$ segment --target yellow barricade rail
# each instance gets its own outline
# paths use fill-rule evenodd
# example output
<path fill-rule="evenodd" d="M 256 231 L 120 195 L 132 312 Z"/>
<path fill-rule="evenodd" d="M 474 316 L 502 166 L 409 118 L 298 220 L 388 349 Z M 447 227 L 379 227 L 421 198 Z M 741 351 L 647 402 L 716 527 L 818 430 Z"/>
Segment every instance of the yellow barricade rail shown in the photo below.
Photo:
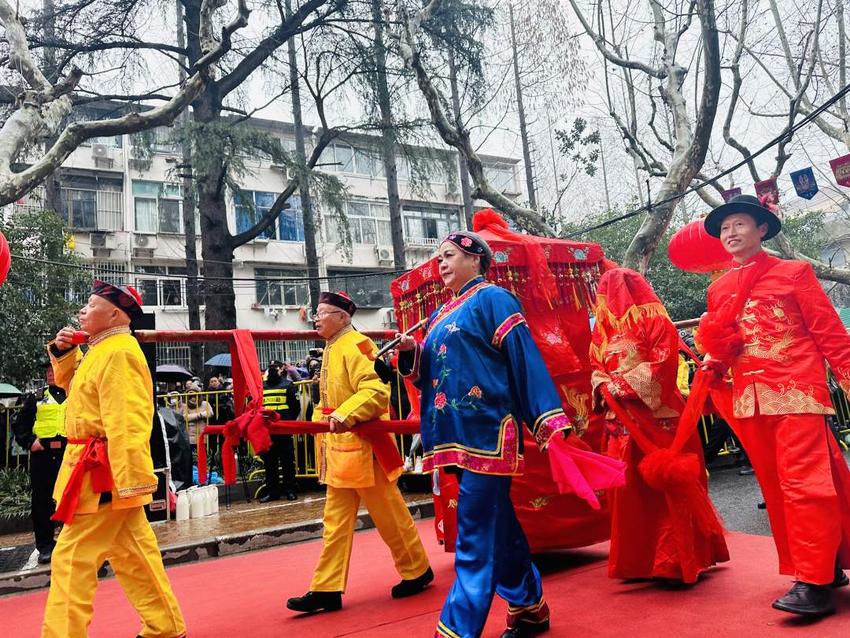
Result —
<path fill-rule="evenodd" d="M 157 395 L 157 404 L 169 407 L 182 416 L 186 422 L 187 434 L 192 445 L 196 444 L 198 434 L 205 425 L 223 425 L 232 415 L 232 390 L 185 392 L 174 391 Z M 318 472 L 315 439 L 311 434 L 293 434 L 293 443 L 295 454 L 296 478 L 318 478 Z M 294 382 L 298 388 L 300 407 L 298 420 L 307 420 L 312 406 L 311 386 L 315 384 L 309 380 Z M 413 439 L 413 435 L 396 435 L 397 446 L 405 459 L 410 453 Z M 208 459 L 214 459 L 213 451 L 219 449 L 220 437 L 204 437 Z M 262 470 L 249 470 L 248 479 L 258 478 Z M 213 462 L 210 469 L 220 470 L 220 463 Z M 256 456 L 253 451 L 248 443 L 250 455 Z"/>

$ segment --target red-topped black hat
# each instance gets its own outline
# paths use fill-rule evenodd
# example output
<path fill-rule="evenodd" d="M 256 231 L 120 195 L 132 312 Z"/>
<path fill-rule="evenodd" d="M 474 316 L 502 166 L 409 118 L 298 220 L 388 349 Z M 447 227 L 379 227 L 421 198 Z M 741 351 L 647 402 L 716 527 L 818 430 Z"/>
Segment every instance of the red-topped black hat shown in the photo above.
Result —
<path fill-rule="evenodd" d="M 355 314 L 357 307 L 348 294 L 342 291 L 338 291 L 336 292 L 321 292 L 319 298 L 319 303 L 323 303 L 331 305 L 341 309 L 348 313 L 351 317 Z"/>
<path fill-rule="evenodd" d="M 143 314 L 142 305 L 142 297 L 136 289 L 130 286 L 121 286 L 115 285 L 99 280 L 95 280 L 92 285 L 91 294 L 99 296 L 105 299 L 123 311 L 133 320 L 140 318 Z"/>

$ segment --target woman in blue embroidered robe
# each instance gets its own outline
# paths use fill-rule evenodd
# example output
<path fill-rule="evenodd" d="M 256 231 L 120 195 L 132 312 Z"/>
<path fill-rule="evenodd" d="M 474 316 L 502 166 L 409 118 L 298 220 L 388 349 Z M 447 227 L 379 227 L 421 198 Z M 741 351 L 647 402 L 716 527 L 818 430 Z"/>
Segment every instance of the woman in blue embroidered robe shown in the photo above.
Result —
<path fill-rule="evenodd" d="M 458 533 L 455 564 L 456 578 L 442 611 L 435 636 L 475 638 L 483 631 L 494 592 L 510 604 L 504 638 L 520 638 L 540 633 L 549 628 L 549 610 L 543 598 L 540 576 L 531 560 L 528 545 L 510 500 L 511 477 L 523 473 L 522 423 L 528 426 L 542 450 L 554 435 L 562 437 L 571 430 L 559 396 L 521 312 L 520 304 L 510 292 L 483 280 L 492 253 L 484 240 L 474 232 L 458 231 L 449 235 L 438 251 L 441 278 L 456 295 L 429 318 L 425 343 L 417 345 L 409 336 L 401 341 L 399 367 L 421 391 L 421 425 L 425 472 L 439 468 L 459 474 Z"/>

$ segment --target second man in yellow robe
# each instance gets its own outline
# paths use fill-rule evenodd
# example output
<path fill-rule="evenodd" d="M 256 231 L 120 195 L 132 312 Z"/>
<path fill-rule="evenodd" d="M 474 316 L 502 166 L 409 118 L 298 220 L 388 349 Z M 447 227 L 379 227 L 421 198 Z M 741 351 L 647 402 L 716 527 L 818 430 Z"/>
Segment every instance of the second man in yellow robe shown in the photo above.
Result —
<path fill-rule="evenodd" d="M 357 424 L 376 419 L 388 419 L 389 387 L 378 378 L 372 360 L 364 353 L 376 351 L 374 343 L 351 327 L 351 317 L 357 308 L 345 293 L 322 293 L 317 313 L 317 331 L 328 342 L 324 350 L 320 380 L 320 402 L 314 410 L 313 420 L 330 422 L 331 433 L 320 436 L 320 480 L 328 486 L 323 519 L 323 548 L 308 592 L 303 596 L 290 598 L 286 604 L 289 609 L 301 612 L 331 611 L 340 609 L 346 585 L 357 514 L 361 502 L 365 505 L 382 538 L 389 548 L 401 581 L 390 590 L 394 599 L 420 593 L 433 579 L 433 573 L 412 517 L 395 482 L 402 471 L 402 460 L 391 434 L 363 436 L 357 433 Z"/>

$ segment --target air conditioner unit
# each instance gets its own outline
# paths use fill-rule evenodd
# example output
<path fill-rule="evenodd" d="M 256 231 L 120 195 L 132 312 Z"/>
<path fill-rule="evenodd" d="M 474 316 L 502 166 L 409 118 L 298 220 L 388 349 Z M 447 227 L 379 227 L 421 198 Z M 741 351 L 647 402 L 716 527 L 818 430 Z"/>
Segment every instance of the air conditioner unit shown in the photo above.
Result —
<path fill-rule="evenodd" d="M 133 240 L 133 247 L 137 249 L 143 249 L 152 250 L 156 248 L 158 243 L 158 240 L 156 236 L 151 234 L 145 234 L 135 233 Z"/>
<path fill-rule="evenodd" d="M 389 247 L 385 247 L 377 246 L 375 250 L 378 258 L 379 264 L 392 264 L 394 260 L 393 259 L 393 250 Z"/>
<path fill-rule="evenodd" d="M 269 243 L 269 239 L 268 237 L 258 236 L 253 240 L 255 244 L 258 244 L 265 245 Z"/>
<path fill-rule="evenodd" d="M 90 245 L 94 248 L 115 249 L 117 246 L 116 239 L 113 233 L 103 232 L 90 232 Z"/>
<path fill-rule="evenodd" d="M 114 149 L 111 147 L 104 144 L 97 143 L 91 145 L 92 151 L 92 157 L 97 160 L 99 159 L 104 160 L 112 160 L 113 158 Z"/>

